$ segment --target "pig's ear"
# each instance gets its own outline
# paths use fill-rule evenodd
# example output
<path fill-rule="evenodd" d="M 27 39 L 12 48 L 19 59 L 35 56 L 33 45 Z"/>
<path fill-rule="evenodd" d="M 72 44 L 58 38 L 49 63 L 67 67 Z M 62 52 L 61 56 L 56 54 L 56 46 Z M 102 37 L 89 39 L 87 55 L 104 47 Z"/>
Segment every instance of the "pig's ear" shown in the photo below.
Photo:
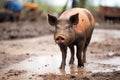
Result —
<path fill-rule="evenodd" d="M 79 13 L 72 15 L 69 19 L 70 23 L 74 25 L 78 24 L 79 20 Z"/>
<path fill-rule="evenodd" d="M 48 15 L 48 20 L 49 24 L 53 26 L 57 24 L 57 18 L 56 17 L 49 14 Z"/>

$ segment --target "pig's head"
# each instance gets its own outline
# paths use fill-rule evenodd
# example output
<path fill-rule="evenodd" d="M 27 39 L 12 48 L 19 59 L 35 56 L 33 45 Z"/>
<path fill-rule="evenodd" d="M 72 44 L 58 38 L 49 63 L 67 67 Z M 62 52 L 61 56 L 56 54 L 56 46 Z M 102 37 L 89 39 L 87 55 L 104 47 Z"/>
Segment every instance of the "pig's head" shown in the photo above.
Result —
<path fill-rule="evenodd" d="M 79 16 L 78 12 L 77 14 L 75 14 L 69 17 L 69 19 L 59 19 L 58 17 L 58 19 L 54 16 L 48 14 L 48 20 L 49 24 L 55 27 L 55 31 L 54 36 L 55 42 L 59 45 L 68 45 L 72 43 L 75 39 L 76 35 L 75 34 L 74 25 L 77 25 L 79 21 L 78 14 Z"/>

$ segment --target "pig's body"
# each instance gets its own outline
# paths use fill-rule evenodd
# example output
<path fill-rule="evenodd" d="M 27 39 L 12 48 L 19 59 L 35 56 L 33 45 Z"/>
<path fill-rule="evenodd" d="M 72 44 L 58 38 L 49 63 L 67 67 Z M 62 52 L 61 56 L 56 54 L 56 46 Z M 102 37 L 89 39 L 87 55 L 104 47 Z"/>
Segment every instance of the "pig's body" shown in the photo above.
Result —
<path fill-rule="evenodd" d="M 65 68 L 66 61 L 67 47 L 69 47 L 71 52 L 71 58 L 69 63 L 72 64 L 74 63 L 74 46 L 78 47 L 76 49 L 76 54 L 78 61 L 78 67 L 84 66 L 84 62 L 86 62 L 86 53 L 87 47 L 91 39 L 92 34 L 94 27 L 94 19 L 92 15 L 88 10 L 81 8 L 74 8 L 72 9 L 64 12 L 57 18 L 53 16 L 49 15 L 48 16 L 48 20 L 50 24 L 56 27 L 55 33 L 54 35 L 55 41 L 59 46 L 62 53 L 62 62 L 60 68 L 63 69 Z M 82 53 L 83 51 L 83 55 L 82 57 Z"/>
<path fill-rule="evenodd" d="M 58 18 L 58 20 L 67 19 L 69 19 L 71 15 L 72 16 L 74 14 L 80 13 L 79 14 L 79 21 L 77 25 L 73 25 L 76 26 L 74 28 L 76 32 L 84 32 L 87 28 L 92 27 L 94 27 L 91 25 L 94 25 L 94 19 L 92 15 L 87 9 L 79 8 L 76 8 L 69 10 L 62 13 Z"/>

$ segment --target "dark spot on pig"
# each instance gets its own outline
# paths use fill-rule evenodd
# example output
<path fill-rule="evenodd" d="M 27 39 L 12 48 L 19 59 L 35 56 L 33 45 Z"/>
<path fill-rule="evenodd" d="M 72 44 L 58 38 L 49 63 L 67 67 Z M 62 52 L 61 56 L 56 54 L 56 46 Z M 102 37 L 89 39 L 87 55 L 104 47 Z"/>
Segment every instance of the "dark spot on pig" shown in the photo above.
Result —
<path fill-rule="evenodd" d="M 90 14 L 91 13 L 89 13 L 85 11 L 84 11 L 88 18 L 91 23 L 92 18 Z"/>
<path fill-rule="evenodd" d="M 84 20 L 85 19 L 82 19 L 82 23 Z"/>

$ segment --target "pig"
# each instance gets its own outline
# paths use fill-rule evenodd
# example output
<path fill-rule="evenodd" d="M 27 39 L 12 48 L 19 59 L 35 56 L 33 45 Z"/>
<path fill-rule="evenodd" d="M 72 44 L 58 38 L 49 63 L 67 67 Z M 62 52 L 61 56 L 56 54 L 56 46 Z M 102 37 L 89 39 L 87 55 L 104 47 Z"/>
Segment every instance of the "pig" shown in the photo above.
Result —
<path fill-rule="evenodd" d="M 8 10 L 0 10 L 0 22 L 4 22 L 8 21 L 13 22 L 15 21 L 14 13 L 12 11 Z"/>
<path fill-rule="evenodd" d="M 69 64 L 74 64 L 74 60 L 75 48 L 76 50 L 76 55 L 78 64 L 78 68 L 83 66 L 84 68 L 84 64 L 86 61 L 86 54 L 87 48 L 90 42 L 94 28 L 94 18 L 93 16 L 87 9 L 83 8 L 72 8 L 72 9 L 64 11 L 60 16 L 56 17 L 52 15 L 48 14 L 48 22 L 50 25 L 55 27 L 54 35 L 54 39 L 55 41 L 58 45 L 62 53 L 62 61 L 60 67 L 60 69 L 65 69 L 66 61 L 67 50 L 69 47 L 71 54 L 71 56 Z M 76 49 L 75 47 L 76 45 Z M 83 55 L 82 53 L 83 51 Z"/>

